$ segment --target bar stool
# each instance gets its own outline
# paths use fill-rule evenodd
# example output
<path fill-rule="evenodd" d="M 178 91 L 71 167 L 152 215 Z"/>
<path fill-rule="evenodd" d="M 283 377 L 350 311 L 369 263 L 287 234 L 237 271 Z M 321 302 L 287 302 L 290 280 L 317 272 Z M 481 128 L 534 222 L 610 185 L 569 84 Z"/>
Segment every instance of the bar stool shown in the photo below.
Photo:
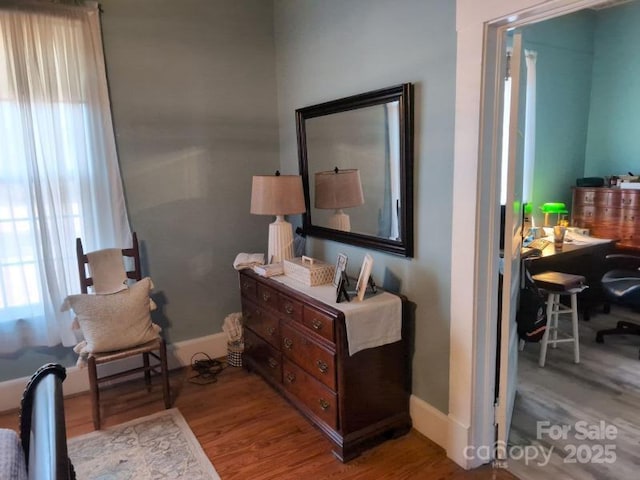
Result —
<path fill-rule="evenodd" d="M 541 341 L 541 347 L 538 365 L 544 368 L 548 345 L 556 349 L 557 343 L 573 342 L 574 350 L 574 361 L 577 365 L 580 361 L 579 345 L 577 294 L 586 288 L 584 276 L 570 274 L 559 272 L 550 271 L 531 276 L 536 285 L 547 293 L 547 328 Z M 572 323 L 572 335 L 565 336 L 565 338 L 558 338 L 558 319 L 560 314 L 570 314 Z M 563 305 L 560 300 L 564 296 L 570 296 L 570 308 Z"/>

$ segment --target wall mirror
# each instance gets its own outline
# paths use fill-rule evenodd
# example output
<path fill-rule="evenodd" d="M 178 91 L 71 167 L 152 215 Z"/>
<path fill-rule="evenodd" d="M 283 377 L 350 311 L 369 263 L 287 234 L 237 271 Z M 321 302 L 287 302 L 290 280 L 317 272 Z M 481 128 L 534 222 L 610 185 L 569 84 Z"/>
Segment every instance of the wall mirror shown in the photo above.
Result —
<path fill-rule="evenodd" d="M 305 194 L 306 212 L 303 216 L 303 233 L 310 235 L 409 257 L 413 256 L 413 85 L 407 83 L 296 110 L 299 164 Z"/>

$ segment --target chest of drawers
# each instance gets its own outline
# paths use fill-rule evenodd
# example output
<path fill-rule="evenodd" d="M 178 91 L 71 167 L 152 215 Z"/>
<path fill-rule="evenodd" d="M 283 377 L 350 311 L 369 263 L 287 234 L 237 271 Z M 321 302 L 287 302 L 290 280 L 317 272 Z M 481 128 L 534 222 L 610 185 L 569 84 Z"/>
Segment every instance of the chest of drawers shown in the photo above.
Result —
<path fill-rule="evenodd" d="M 602 238 L 618 239 L 617 246 L 630 249 L 640 249 L 640 190 L 613 188 L 599 188 L 573 187 L 572 225 L 582 228 L 588 228 L 592 236 Z"/>
<path fill-rule="evenodd" d="M 249 270 L 242 270 L 239 275 L 242 304 L 245 345 L 243 365 L 260 375 L 311 422 L 325 434 L 332 444 L 334 456 L 344 462 L 356 457 L 365 449 L 384 439 L 406 433 L 411 427 L 409 412 L 410 378 L 410 362 L 405 322 L 401 341 L 363 350 L 353 355 L 349 355 L 344 315 L 340 310 L 271 279 L 261 277 Z"/>

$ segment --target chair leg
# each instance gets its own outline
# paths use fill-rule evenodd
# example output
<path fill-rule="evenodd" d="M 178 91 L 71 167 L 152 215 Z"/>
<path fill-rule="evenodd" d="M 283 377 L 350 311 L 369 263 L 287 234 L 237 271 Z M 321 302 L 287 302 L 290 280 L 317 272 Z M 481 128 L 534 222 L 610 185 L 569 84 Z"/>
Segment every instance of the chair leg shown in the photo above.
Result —
<path fill-rule="evenodd" d="M 88 368 L 91 397 L 92 407 L 92 413 L 94 428 L 96 430 L 100 430 L 101 426 L 99 399 L 99 389 L 97 375 L 97 368 L 94 357 L 90 356 L 88 360 Z"/>
<path fill-rule="evenodd" d="M 580 363 L 579 344 L 578 316 L 577 301 L 577 294 L 573 293 L 570 297 L 571 303 L 572 329 L 573 333 L 574 353 L 574 363 Z"/>
<path fill-rule="evenodd" d="M 560 298 L 559 294 L 550 294 L 549 297 L 553 300 L 551 300 L 553 308 L 552 309 L 553 323 L 552 321 L 553 329 L 553 337 L 551 345 L 553 349 L 557 348 L 558 330 L 558 325 L 560 305 Z"/>
<path fill-rule="evenodd" d="M 548 344 L 551 322 L 551 318 L 553 307 L 553 295 L 549 293 L 547 300 L 547 314 L 548 324 L 542 339 L 541 342 L 541 346 L 539 358 L 539 366 L 544 368 L 545 364 Z"/>
<path fill-rule="evenodd" d="M 160 346 L 160 357 L 162 378 L 163 388 L 163 392 L 165 408 L 168 409 L 171 407 L 171 403 L 169 383 L 168 372 L 167 358 L 166 349 L 166 342 L 162 338 Z"/>
<path fill-rule="evenodd" d="M 144 376 L 146 385 L 149 392 L 151 391 L 151 377 L 150 364 L 149 353 L 144 351 L 143 356 Z"/>

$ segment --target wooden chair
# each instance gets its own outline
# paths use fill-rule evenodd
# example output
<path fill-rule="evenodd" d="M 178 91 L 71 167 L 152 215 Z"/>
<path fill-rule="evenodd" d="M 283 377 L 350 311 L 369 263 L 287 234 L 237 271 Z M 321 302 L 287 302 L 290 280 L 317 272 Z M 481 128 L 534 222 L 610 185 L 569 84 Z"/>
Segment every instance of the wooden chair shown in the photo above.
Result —
<path fill-rule="evenodd" d="M 100 409 L 100 384 L 109 381 L 143 372 L 147 389 L 151 390 L 151 372 L 161 375 L 165 408 L 171 408 L 166 349 L 166 343 L 160 335 L 156 340 L 126 349 L 112 352 L 89 354 L 87 359 L 91 394 L 94 429 L 99 430 L 101 426 Z M 81 288 L 82 293 L 87 294 L 89 289 L 94 283 L 90 273 L 89 259 L 83 249 L 81 238 L 76 238 L 76 248 Z M 138 367 L 99 377 L 97 366 L 131 357 L 142 355 L 143 365 Z M 133 259 L 133 268 L 126 271 L 127 278 L 134 281 L 142 280 L 138 240 L 135 231 L 132 236 L 133 244 L 131 248 L 122 249 L 123 257 Z M 150 362 L 150 357 L 154 358 L 154 363 Z"/>

